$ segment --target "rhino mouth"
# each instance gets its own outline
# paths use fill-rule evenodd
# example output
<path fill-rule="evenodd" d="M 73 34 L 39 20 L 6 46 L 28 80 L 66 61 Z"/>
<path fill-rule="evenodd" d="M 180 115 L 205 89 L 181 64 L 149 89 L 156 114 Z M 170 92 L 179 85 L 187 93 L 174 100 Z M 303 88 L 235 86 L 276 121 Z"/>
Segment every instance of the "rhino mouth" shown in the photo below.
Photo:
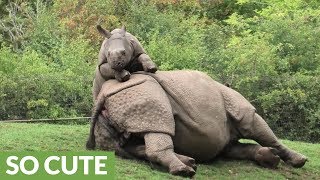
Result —
<path fill-rule="evenodd" d="M 111 68 L 115 70 L 116 71 L 120 71 L 124 69 L 125 65 L 122 61 L 124 60 L 119 61 L 121 60 L 118 61 L 116 62 L 111 62 L 110 64 Z"/>

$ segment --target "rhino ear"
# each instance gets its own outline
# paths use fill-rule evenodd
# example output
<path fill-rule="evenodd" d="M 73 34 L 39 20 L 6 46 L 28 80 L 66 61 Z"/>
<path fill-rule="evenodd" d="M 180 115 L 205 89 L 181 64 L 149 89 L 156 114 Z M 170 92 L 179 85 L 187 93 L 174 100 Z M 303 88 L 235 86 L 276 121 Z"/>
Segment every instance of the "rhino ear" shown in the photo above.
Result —
<path fill-rule="evenodd" d="M 97 29 L 101 35 L 107 38 L 110 38 L 111 37 L 111 33 L 103 28 L 102 29 L 101 25 L 97 25 Z"/>
<path fill-rule="evenodd" d="M 121 33 L 124 37 L 126 33 L 126 26 L 123 25 L 121 29 Z"/>

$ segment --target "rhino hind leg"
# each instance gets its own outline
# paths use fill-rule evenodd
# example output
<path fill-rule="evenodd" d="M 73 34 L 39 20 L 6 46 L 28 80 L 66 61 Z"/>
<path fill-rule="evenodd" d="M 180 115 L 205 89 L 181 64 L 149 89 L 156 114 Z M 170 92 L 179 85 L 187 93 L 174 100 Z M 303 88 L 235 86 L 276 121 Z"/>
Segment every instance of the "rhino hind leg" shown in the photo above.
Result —
<path fill-rule="evenodd" d="M 281 143 L 270 128 L 263 118 L 260 116 L 253 110 L 248 112 L 244 115 L 243 119 L 238 122 L 237 121 L 237 126 L 238 130 L 243 138 L 255 140 L 257 142 L 262 146 L 266 147 L 270 147 L 276 149 L 278 152 L 279 157 L 286 163 L 294 167 L 300 168 L 301 167 L 306 163 L 307 159 L 307 157 L 288 148 Z"/>
<path fill-rule="evenodd" d="M 181 161 L 176 155 L 173 150 L 173 143 L 171 138 L 172 137 L 168 135 L 163 133 L 148 133 L 144 136 L 146 148 L 146 153 L 148 160 L 158 163 L 168 168 L 170 173 L 174 175 L 177 175 L 187 177 L 191 177 L 195 175 L 195 171 L 192 167 L 188 166 Z"/>
<path fill-rule="evenodd" d="M 263 147 L 257 144 L 243 143 L 236 142 L 231 144 L 223 151 L 222 156 L 228 158 L 246 160 L 251 160 L 256 162 L 260 165 L 267 168 L 276 168 L 280 162 L 280 158 L 277 154 L 277 150 L 274 149 L 269 147 Z"/>

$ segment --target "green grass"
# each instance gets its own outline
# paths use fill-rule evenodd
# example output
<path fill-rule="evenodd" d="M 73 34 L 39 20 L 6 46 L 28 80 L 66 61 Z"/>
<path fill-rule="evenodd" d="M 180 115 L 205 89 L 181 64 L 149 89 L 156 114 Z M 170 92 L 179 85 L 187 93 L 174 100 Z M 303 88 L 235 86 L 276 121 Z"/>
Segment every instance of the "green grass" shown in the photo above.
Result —
<path fill-rule="evenodd" d="M 89 125 L 58 125 L 50 124 L 4 123 L 0 123 L 0 151 L 85 151 L 84 145 L 89 131 Z M 299 142 L 283 140 L 283 143 L 289 147 L 302 153 L 310 158 L 304 168 L 296 169 L 281 163 L 278 169 L 272 170 L 257 166 L 254 162 L 248 161 L 226 160 L 218 159 L 209 164 L 198 164 L 198 170 L 195 179 L 320 179 L 320 144 L 314 144 Z M 182 178 L 170 175 L 162 168 L 157 165 L 146 162 L 134 160 L 126 160 L 118 158 L 116 163 L 117 179 L 182 179 Z"/>

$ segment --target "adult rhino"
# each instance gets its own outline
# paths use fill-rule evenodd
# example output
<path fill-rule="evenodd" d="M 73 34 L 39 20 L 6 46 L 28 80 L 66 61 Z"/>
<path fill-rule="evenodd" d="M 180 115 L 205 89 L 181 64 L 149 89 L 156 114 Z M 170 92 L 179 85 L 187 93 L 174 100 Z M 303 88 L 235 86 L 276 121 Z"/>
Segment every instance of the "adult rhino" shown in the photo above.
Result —
<path fill-rule="evenodd" d="M 252 160 L 265 167 L 273 168 L 277 166 L 281 158 L 286 163 L 295 167 L 302 167 L 307 160 L 305 156 L 287 148 L 279 141 L 267 124 L 256 112 L 254 107 L 241 95 L 237 92 L 215 81 L 205 74 L 197 71 L 159 71 L 154 74 L 144 72 L 133 74 L 130 80 L 122 83 L 112 80 L 105 82 L 100 92 L 93 117 L 99 119 L 94 127 L 95 143 L 102 149 L 110 150 L 110 142 L 111 134 L 119 134 L 127 138 L 127 142 L 121 149 L 135 157 L 142 157 L 153 162 L 157 162 L 168 168 L 170 173 L 177 175 L 194 176 L 196 168 L 194 159 L 198 162 L 209 161 L 219 155 L 231 158 Z M 240 138 L 256 140 L 259 144 L 239 143 Z"/>

